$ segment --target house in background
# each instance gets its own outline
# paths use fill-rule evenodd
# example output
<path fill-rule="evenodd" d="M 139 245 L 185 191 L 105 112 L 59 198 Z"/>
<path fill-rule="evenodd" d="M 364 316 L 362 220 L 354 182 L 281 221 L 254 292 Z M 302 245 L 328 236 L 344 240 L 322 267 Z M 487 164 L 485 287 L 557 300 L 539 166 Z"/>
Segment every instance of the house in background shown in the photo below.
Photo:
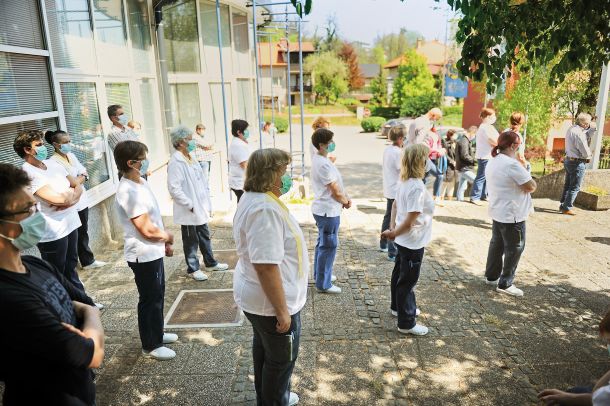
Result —
<path fill-rule="evenodd" d="M 291 43 L 288 45 L 286 40 L 282 40 L 278 42 L 262 42 L 257 45 L 259 56 L 259 63 L 261 79 L 260 86 L 261 102 L 266 107 L 271 108 L 272 104 L 272 98 L 275 104 L 275 108 L 279 111 L 284 108 L 287 104 L 296 105 L 300 103 L 299 93 L 300 89 L 299 74 L 299 43 Z M 312 86 L 313 85 L 311 75 L 304 72 L 303 77 L 303 87 L 305 103 L 309 103 L 313 102 Z M 306 57 L 314 53 L 315 49 L 313 43 L 309 42 L 302 42 L 302 47 L 303 61 L 305 61 Z M 288 81 L 288 55 L 290 63 L 290 89 L 287 89 Z"/>
<path fill-rule="evenodd" d="M 373 97 L 371 86 L 371 81 L 375 78 L 379 76 L 382 67 L 378 64 L 360 64 L 359 66 L 362 76 L 364 80 L 364 86 L 360 89 L 355 90 L 351 92 L 351 96 L 363 103 L 368 103 Z"/>

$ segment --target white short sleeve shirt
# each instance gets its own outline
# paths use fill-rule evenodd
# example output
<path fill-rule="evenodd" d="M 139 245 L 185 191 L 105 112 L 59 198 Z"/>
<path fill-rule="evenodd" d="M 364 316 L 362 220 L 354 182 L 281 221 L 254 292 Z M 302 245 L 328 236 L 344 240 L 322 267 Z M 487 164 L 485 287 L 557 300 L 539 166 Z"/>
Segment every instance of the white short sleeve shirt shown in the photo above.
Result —
<path fill-rule="evenodd" d="M 402 224 L 406 220 L 408 213 L 415 212 L 419 212 L 420 214 L 411 228 L 407 232 L 395 237 L 395 243 L 401 246 L 414 250 L 423 248 L 430 242 L 432 234 L 432 221 L 434 210 L 434 202 L 421 179 L 409 179 L 401 182 L 398 189 L 395 203 L 397 211 L 396 218 L 396 225 Z"/>
<path fill-rule="evenodd" d="M 48 242 L 57 240 L 66 236 L 79 227 L 81 224 L 75 205 L 63 210 L 58 210 L 36 195 L 39 190 L 45 186 L 48 186 L 58 193 L 63 193 L 70 190 L 70 183 L 67 178 L 68 174 L 65 168 L 54 160 L 48 159 L 43 162 L 48 169 L 44 170 L 25 162 L 21 168 L 27 172 L 31 180 L 30 190 L 41 204 L 41 212 L 45 217 L 47 225 L 45 233 L 40 242 Z"/>
<path fill-rule="evenodd" d="M 283 288 L 289 313 L 293 315 L 302 309 L 306 301 L 309 270 L 309 260 L 305 238 L 298 223 L 285 206 L 273 195 L 265 193 L 245 192 L 240 201 L 233 221 L 233 233 L 239 258 L 233 280 L 234 297 L 237 304 L 246 312 L 264 316 L 276 316 L 275 309 L 263 291 L 259 278 L 253 264 L 275 264 L 279 266 Z"/>
<path fill-rule="evenodd" d="M 139 184 L 124 177 L 120 181 L 116 192 L 115 201 L 119 219 L 123 227 L 125 243 L 124 246 L 124 254 L 126 262 L 150 262 L 164 257 L 165 253 L 165 246 L 164 242 L 153 242 L 145 239 L 132 223 L 131 219 L 147 213 L 154 225 L 163 230 L 164 227 L 157 201 L 146 180 L 142 178 Z"/>
<path fill-rule="evenodd" d="M 593 392 L 592 397 L 592 406 L 606 406 L 610 404 L 610 384 L 603 386 Z"/>
<path fill-rule="evenodd" d="M 229 148 L 229 187 L 236 190 L 243 190 L 245 178 L 245 170 L 240 165 L 241 162 L 247 161 L 251 153 L 251 149 L 248 143 L 237 137 L 234 137 Z"/>
<path fill-rule="evenodd" d="M 492 146 L 488 140 L 493 140 L 497 142 L 498 136 L 499 138 L 499 133 L 493 125 L 486 123 L 482 123 L 477 131 L 476 136 L 476 151 L 475 155 L 476 159 L 490 159 L 491 157 Z"/>
<path fill-rule="evenodd" d="M 336 217 L 341 216 L 342 204 L 334 199 L 328 185 L 336 181 L 343 191 L 344 187 L 341 175 L 335 165 L 326 157 L 319 154 L 312 155 L 311 178 L 311 182 L 314 195 L 314 199 L 312 205 L 312 213 L 319 216 Z"/>
<path fill-rule="evenodd" d="M 488 209 L 490 217 L 494 220 L 501 223 L 513 223 L 525 221 L 529 215 L 533 210 L 531 195 L 521 190 L 519 186 L 525 184 L 532 179 L 531 174 L 515 159 L 499 153 L 496 157 L 491 159 L 488 163 L 485 171 L 489 205 Z"/>
<path fill-rule="evenodd" d="M 390 145 L 384 150 L 383 159 L 383 187 L 384 197 L 388 199 L 395 199 L 399 183 L 401 168 L 401 163 L 404 150 L 394 145 Z"/>
<path fill-rule="evenodd" d="M 60 155 L 56 153 L 50 158 L 54 160 L 65 168 L 69 175 L 75 178 L 80 175 L 87 174 L 87 170 L 80 162 L 76 156 L 72 153 L 67 153 L 68 160 L 65 159 Z M 88 201 L 87 192 L 83 184 L 83 191 L 79 201 L 76 205 L 77 212 L 88 208 Z"/>

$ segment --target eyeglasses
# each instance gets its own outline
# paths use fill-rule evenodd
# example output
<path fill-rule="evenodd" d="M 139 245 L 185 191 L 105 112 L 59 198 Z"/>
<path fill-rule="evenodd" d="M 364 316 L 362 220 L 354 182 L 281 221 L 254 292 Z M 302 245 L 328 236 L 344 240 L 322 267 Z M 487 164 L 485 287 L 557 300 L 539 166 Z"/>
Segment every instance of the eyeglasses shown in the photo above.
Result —
<path fill-rule="evenodd" d="M 14 212 L 8 212 L 0 213 L 0 217 L 5 218 L 3 217 L 17 216 L 15 215 L 25 214 L 29 214 L 30 216 L 40 211 L 41 211 L 41 206 L 40 202 L 36 202 L 32 204 L 28 207 L 29 208 L 20 211 Z"/>

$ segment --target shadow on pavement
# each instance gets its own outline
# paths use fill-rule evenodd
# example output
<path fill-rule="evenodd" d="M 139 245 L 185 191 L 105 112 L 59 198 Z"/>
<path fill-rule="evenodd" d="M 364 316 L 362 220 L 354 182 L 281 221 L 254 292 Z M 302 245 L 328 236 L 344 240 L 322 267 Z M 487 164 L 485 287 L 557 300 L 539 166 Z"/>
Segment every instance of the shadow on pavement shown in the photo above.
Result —
<path fill-rule="evenodd" d="M 463 218 L 448 216 L 434 216 L 434 220 L 437 221 L 449 224 L 468 226 L 473 227 L 480 228 L 488 230 L 491 230 L 491 225 L 486 221 L 480 219 L 472 218 Z"/>
<path fill-rule="evenodd" d="M 610 245 L 610 237 L 585 237 L 585 239 L 589 241 L 603 244 L 608 245 Z"/>

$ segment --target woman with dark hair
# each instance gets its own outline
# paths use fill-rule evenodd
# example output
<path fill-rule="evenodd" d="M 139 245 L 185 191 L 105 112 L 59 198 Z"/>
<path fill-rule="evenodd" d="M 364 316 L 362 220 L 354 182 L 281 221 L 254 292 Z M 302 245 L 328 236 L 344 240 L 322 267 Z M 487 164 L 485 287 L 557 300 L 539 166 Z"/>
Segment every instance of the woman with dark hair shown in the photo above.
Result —
<path fill-rule="evenodd" d="M 443 183 L 440 196 L 443 199 L 453 200 L 456 180 L 456 152 L 457 144 L 454 136 L 456 131 L 452 129 L 447 131 L 446 138 L 442 140 L 442 146 L 446 151 L 447 167 L 443 179 Z"/>
<path fill-rule="evenodd" d="M 525 247 L 526 219 L 533 210 L 531 194 L 536 188 L 536 184 L 526 169 L 521 165 L 516 156 L 521 142 L 519 135 L 511 131 L 506 131 L 499 136 L 497 146 L 493 147 L 491 153 L 491 158 L 485 170 L 485 177 L 487 182 L 489 205 L 488 211 L 493 220 L 492 235 L 489 247 L 485 275 L 487 284 L 496 286 L 496 291 L 514 296 L 523 296 L 523 291 L 517 288 L 513 283 L 518 264 Z"/>
<path fill-rule="evenodd" d="M 237 119 L 232 121 L 231 126 L 231 132 L 234 137 L 228 150 L 229 166 L 229 186 L 236 196 L 238 204 L 244 192 L 243 188 L 248 158 L 252 152 L 248 142 L 250 135 L 248 128 L 249 124 L 244 120 Z"/>
<path fill-rule="evenodd" d="M 105 266 L 105 262 L 96 260 L 92 251 L 89 246 L 88 225 L 88 216 L 89 212 L 88 201 L 86 191 L 84 184 L 88 179 L 88 174 L 86 169 L 72 152 L 72 146 L 70 137 L 67 132 L 60 130 L 54 131 L 50 130 L 45 133 L 45 140 L 53 146 L 55 152 L 51 158 L 65 168 L 69 175 L 76 179 L 77 183 L 82 186 L 83 191 L 79 200 L 75 206 L 82 225 L 78 229 L 77 251 L 80 264 L 83 269 L 93 269 Z"/>

